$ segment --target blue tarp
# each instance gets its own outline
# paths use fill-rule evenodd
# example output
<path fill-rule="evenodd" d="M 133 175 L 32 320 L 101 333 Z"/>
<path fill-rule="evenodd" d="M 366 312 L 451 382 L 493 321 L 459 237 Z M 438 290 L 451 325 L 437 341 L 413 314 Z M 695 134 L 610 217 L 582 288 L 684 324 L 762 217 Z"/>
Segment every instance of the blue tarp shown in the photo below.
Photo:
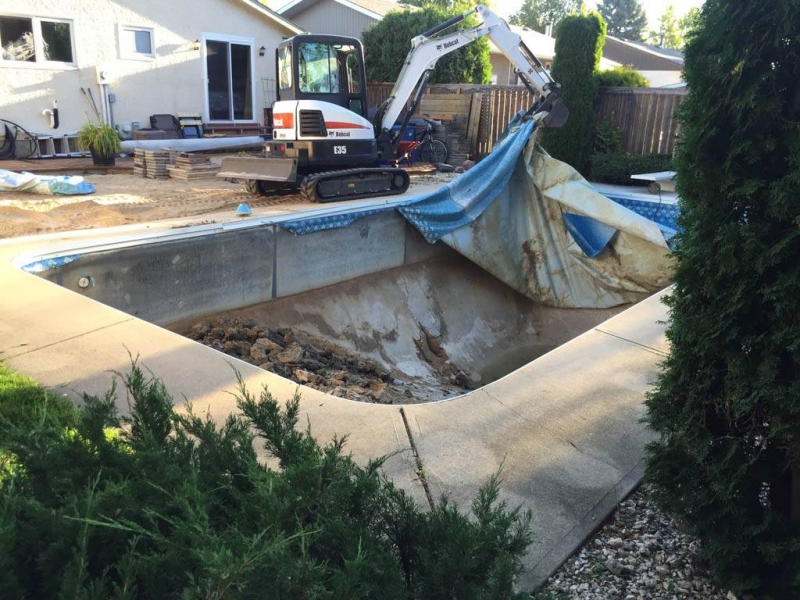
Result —
<path fill-rule="evenodd" d="M 610 199 L 600 194 L 569 166 L 549 157 L 536 143 L 537 132 L 535 120 L 513 121 L 493 152 L 470 170 L 440 189 L 380 208 L 372 208 L 340 214 L 281 223 L 285 229 L 300 234 L 347 226 L 359 219 L 386 210 L 398 210 L 431 243 L 441 240 L 514 289 L 536 301 L 555 306 L 597 308 L 638 301 L 668 284 L 671 274 L 668 240 L 675 234 L 676 206 L 626 199 Z"/>

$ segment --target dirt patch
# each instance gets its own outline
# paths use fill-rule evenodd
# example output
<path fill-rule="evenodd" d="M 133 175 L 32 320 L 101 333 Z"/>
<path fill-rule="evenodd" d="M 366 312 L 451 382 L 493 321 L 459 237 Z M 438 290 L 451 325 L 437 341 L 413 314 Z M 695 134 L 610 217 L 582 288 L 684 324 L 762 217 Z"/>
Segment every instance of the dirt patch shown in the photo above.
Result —
<path fill-rule="evenodd" d="M 188 330 L 187 337 L 293 381 L 338 397 L 354 400 L 384 404 L 403 404 L 428 401 L 464 393 L 467 380 L 451 368 L 443 369 L 442 378 L 433 394 L 429 384 L 409 377 L 395 370 L 391 370 L 374 361 L 352 353 L 333 343 L 291 328 L 273 328 L 249 319 L 219 319 L 197 323 Z M 438 362 L 444 363 L 444 359 L 437 356 Z"/>
<path fill-rule="evenodd" d="M 84 177 L 95 186 L 96 194 L 74 196 L 42 195 L 21 192 L 0 192 L 0 238 L 121 225 L 215 214 L 202 222 L 217 222 L 234 218 L 234 212 L 239 203 L 247 203 L 256 214 L 275 214 L 316 207 L 297 194 L 287 193 L 258 197 L 249 194 L 241 182 L 234 183 L 219 179 L 189 181 L 174 179 L 149 179 L 130 174 L 86 175 Z M 452 179 L 454 174 L 434 174 L 412 178 L 412 187 L 427 184 L 443 184 Z"/>

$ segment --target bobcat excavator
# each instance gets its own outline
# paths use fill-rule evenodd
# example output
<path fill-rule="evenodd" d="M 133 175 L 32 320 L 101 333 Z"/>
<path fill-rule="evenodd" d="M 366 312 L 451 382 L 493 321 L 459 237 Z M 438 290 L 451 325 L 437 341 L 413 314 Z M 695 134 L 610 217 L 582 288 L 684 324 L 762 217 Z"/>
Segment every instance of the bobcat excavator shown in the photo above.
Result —
<path fill-rule="evenodd" d="M 553 81 L 541 63 L 504 21 L 484 5 L 479 6 L 449 20 L 413 39 L 404 65 L 389 98 L 380 106 L 370 122 L 367 115 L 366 80 L 362 45 L 358 39 L 328 35 L 299 35 L 282 42 L 277 49 L 277 99 L 272 108 L 273 139 L 265 142 L 263 156 L 224 158 L 218 177 L 245 181 L 248 191 L 257 195 L 267 195 L 287 187 L 299 188 L 307 199 L 318 203 L 404 193 L 409 185 L 409 175 L 404 169 L 380 165 L 395 160 L 403 131 L 418 107 L 428 80 L 439 58 L 485 36 L 489 38 L 512 63 L 520 80 L 537 99 L 527 114 L 546 113 L 540 124 L 547 127 L 562 127 L 569 113 L 560 98 L 560 85 Z M 473 28 L 436 36 L 474 13 L 480 14 L 483 23 Z M 402 115 L 400 128 L 394 127 Z"/>

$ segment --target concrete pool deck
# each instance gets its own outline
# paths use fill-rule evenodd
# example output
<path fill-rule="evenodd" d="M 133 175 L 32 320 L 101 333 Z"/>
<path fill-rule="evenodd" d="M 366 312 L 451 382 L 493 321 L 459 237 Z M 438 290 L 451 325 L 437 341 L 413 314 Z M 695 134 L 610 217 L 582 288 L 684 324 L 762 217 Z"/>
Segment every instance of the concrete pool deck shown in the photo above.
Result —
<path fill-rule="evenodd" d="M 641 479 L 643 447 L 654 435 L 639 421 L 644 414 L 643 400 L 668 350 L 664 329 L 666 310 L 657 294 L 524 367 L 483 388 L 450 400 L 402 407 L 356 403 L 301 386 L 301 407 L 318 439 L 324 442 L 336 435 L 350 434 L 347 449 L 362 463 L 371 457 L 399 451 L 386 465 L 387 475 L 424 505 L 428 496 L 417 474 L 417 459 L 422 463 L 429 494 L 436 500 L 444 492 L 466 509 L 481 484 L 503 464 L 502 499 L 532 509 L 534 541 L 526 559 L 526 572 L 519 582 L 522 589 L 537 587 L 592 533 Z M 265 384 L 280 401 L 290 398 L 299 385 L 19 270 L 19 255 L 45 255 L 52 249 L 108 242 L 127 243 L 152 235 L 190 235 L 195 228 L 186 220 L 0 241 L 0 361 L 71 398 L 82 392 L 101 394 L 109 388 L 114 372 L 124 372 L 130 364 L 129 351 L 166 384 L 179 405 L 186 399 L 218 420 L 235 410 L 235 366 L 253 392 Z M 279 220 L 288 207 L 282 206 L 227 226 L 240 227 Z M 299 206 L 294 210 L 319 212 L 367 206 L 370 200 L 344 204 Z M 128 406 L 121 396 L 120 410 Z"/>

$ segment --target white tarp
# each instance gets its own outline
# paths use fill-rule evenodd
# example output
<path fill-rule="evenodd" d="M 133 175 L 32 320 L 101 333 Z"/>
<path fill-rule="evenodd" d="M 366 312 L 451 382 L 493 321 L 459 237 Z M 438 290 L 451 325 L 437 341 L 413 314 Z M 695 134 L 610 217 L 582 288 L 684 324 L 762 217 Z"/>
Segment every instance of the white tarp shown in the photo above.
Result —
<path fill-rule="evenodd" d="M 478 219 L 443 236 L 443 241 L 522 294 L 543 304 L 567 308 L 604 308 L 638 301 L 667 286 L 671 278 L 671 260 L 667 243 L 659 225 L 598 193 L 570 166 L 550 157 L 535 143 L 538 130 L 534 130 L 528 143 L 517 161 L 511 178 L 493 202 L 487 206 Z M 564 215 L 588 217 L 606 227 L 608 241 L 589 256 L 565 225 Z"/>
<path fill-rule="evenodd" d="M 23 192 L 48 195 L 56 194 L 61 195 L 78 195 L 95 193 L 95 187 L 80 176 L 44 176 L 27 172 L 17 173 L 12 171 L 0 169 L 0 192 Z"/>

